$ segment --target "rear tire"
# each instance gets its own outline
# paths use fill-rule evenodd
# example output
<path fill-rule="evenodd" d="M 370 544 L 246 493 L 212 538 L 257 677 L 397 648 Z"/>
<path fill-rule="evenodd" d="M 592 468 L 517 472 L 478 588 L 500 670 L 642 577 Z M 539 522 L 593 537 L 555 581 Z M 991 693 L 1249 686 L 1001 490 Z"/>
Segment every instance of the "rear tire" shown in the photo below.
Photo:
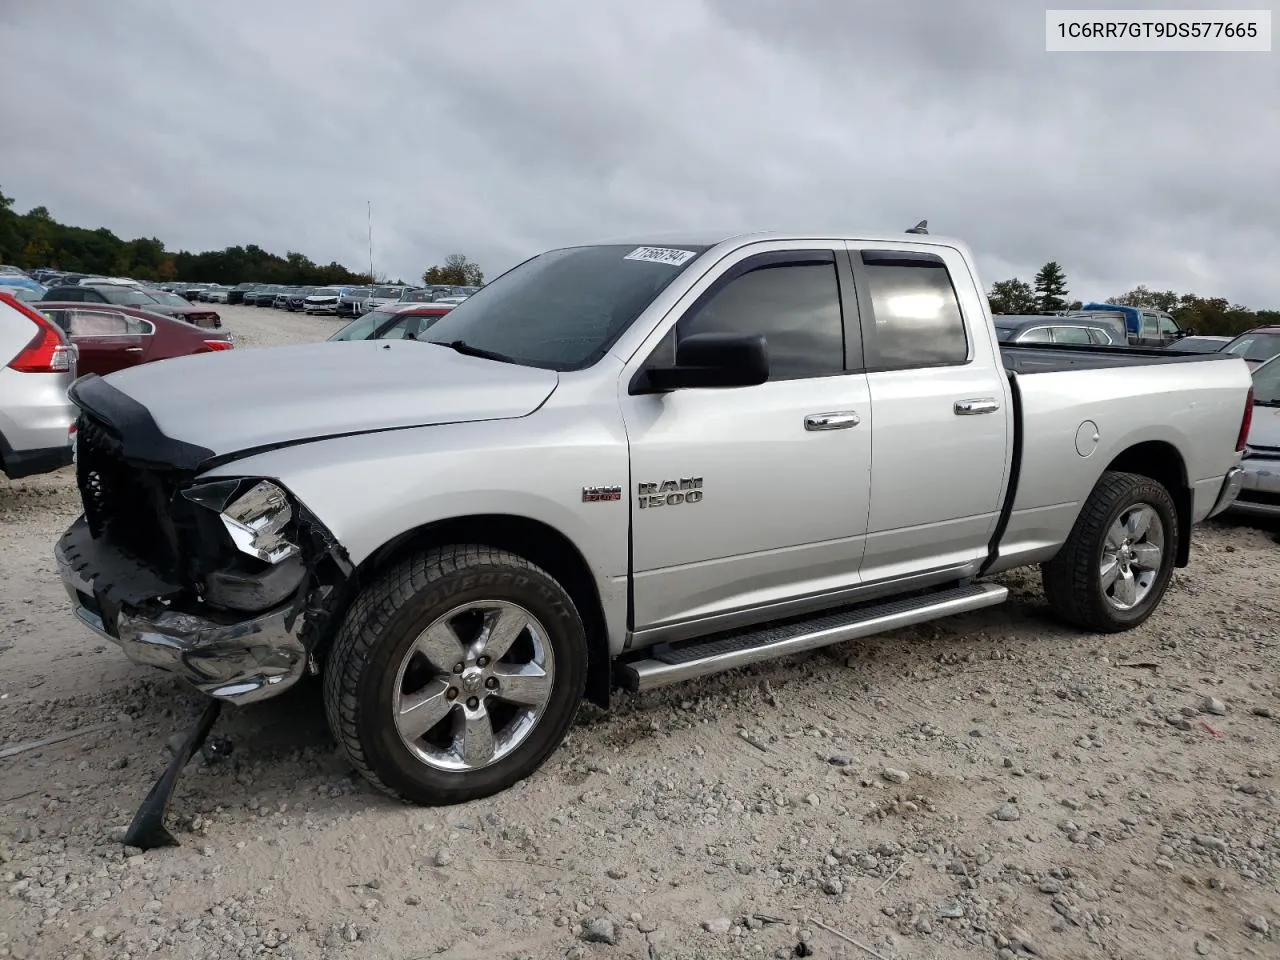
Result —
<path fill-rule="evenodd" d="M 377 788 L 418 805 L 452 804 L 497 794 L 531 774 L 560 744 L 573 720 L 586 685 L 587 644 L 582 621 L 568 593 L 546 572 L 513 553 L 479 545 L 457 545 L 421 552 L 392 567 L 359 594 L 345 618 L 325 667 L 324 700 L 331 731 L 354 767 Z"/>
<path fill-rule="evenodd" d="M 1148 477 L 1130 473 L 1105 472 L 1087 499 L 1071 532 L 1056 557 L 1042 565 L 1042 582 L 1046 599 L 1057 616 L 1075 626 L 1098 633 L 1114 633 L 1133 629 L 1145 621 L 1158 607 L 1172 579 L 1180 533 L 1176 506 L 1168 490 Z"/>

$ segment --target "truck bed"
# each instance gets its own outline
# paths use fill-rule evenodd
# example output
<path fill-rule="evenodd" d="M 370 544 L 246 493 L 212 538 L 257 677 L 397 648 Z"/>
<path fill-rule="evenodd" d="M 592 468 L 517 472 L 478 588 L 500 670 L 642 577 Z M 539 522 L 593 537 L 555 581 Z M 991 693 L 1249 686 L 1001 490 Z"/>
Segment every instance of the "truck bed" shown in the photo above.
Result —
<path fill-rule="evenodd" d="M 1211 353 L 1206 354 L 1182 353 L 1172 349 L 1131 347 L 1098 347 L 1067 344 L 1038 345 L 1001 344 L 1000 351 L 1004 367 L 1010 372 L 1021 375 L 1077 369 L 1101 369 L 1105 368 L 1239 359 L 1233 354 Z"/>

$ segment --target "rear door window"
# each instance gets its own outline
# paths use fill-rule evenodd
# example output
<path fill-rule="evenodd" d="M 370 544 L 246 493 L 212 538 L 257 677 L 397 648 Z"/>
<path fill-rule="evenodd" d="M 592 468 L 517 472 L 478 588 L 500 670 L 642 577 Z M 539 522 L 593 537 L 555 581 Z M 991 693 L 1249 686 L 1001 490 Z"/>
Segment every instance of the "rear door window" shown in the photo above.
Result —
<path fill-rule="evenodd" d="M 956 290 L 943 260 L 935 254 L 910 252 L 863 250 L 860 283 L 867 283 L 871 318 L 863 315 L 862 330 L 866 345 L 868 370 L 896 370 L 965 364 L 968 360 L 969 346 Z"/>

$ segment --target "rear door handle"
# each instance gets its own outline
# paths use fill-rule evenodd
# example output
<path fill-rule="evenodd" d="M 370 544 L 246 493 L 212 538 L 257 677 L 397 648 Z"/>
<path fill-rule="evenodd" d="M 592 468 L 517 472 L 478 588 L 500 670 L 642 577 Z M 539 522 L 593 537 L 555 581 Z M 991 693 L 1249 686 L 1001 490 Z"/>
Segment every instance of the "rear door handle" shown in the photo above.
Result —
<path fill-rule="evenodd" d="M 992 413 L 998 411 L 1001 405 L 995 398 L 979 398 L 956 401 L 954 405 L 954 413 L 959 416 L 965 416 Z"/>
<path fill-rule="evenodd" d="M 859 415 L 852 411 L 840 411 L 808 415 L 804 419 L 804 426 L 807 431 L 820 431 L 845 429 L 857 426 L 861 421 Z"/>
<path fill-rule="evenodd" d="M 124 349 L 124 352 L 135 353 L 139 352 L 143 352 L 143 348 L 139 347 L 130 347 Z"/>

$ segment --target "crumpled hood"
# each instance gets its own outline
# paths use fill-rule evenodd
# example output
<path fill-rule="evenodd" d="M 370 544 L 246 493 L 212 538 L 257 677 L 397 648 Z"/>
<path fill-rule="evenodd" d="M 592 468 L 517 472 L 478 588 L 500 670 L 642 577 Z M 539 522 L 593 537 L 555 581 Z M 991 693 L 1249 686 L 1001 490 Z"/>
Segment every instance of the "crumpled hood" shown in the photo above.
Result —
<path fill-rule="evenodd" d="M 256 448 L 330 436 L 393 428 L 523 417 L 544 404 L 558 383 L 557 372 L 461 355 L 445 347 L 404 340 L 323 342 L 289 347 L 247 349 L 196 355 L 137 366 L 108 375 L 102 380 L 146 408 L 163 436 L 202 447 L 218 457 Z"/>

